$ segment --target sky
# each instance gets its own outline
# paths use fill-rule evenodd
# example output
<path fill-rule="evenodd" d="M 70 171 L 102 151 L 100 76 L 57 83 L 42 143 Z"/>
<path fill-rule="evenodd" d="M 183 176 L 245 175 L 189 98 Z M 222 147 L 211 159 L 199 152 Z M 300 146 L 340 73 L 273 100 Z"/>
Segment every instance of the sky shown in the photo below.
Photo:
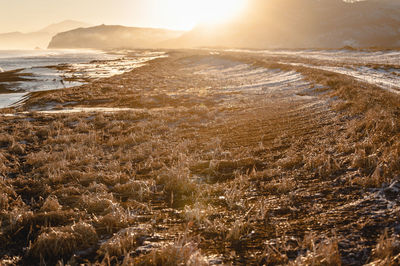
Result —
<path fill-rule="evenodd" d="M 57 23 L 66 20 L 76 20 L 95 25 L 101 24 L 164 28 L 182 30 L 189 30 L 199 23 L 205 21 L 209 22 L 216 19 L 236 13 L 243 5 L 246 0 L 0 0 L 0 32 L 11 32 L 15 31 L 28 32 L 39 30 L 53 23 Z"/>

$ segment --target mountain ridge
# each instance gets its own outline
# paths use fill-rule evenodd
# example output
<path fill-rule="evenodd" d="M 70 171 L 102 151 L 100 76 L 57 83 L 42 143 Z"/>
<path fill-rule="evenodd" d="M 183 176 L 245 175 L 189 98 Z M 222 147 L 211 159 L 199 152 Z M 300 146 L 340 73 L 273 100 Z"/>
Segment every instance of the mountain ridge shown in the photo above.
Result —
<path fill-rule="evenodd" d="M 47 47 L 52 37 L 60 31 L 63 31 L 73 29 L 77 27 L 84 27 L 90 25 L 90 24 L 83 22 L 70 20 L 66 20 L 61 22 L 52 24 L 46 27 L 34 32 L 23 33 L 18 31 L 5 33 L 0 33 L 0 49 L 24 49 L 45 48 Z"/>
<path fill-rule="evenodd" d="M 67 31 L 78 28 L 82 28 L 94 26 L 93 25 L 88 23 L 74 20 L 65 20 L 63 21 L 58 23 L 54 23 L 47 26 L 36 32 L 46 32 L 54 34 Z"/>

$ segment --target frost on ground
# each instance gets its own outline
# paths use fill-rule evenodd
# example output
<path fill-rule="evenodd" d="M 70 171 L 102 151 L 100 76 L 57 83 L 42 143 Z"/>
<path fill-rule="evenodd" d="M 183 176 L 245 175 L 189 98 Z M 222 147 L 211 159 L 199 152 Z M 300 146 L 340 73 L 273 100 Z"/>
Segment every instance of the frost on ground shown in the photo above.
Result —
<path fill-rule="evenodd" d="M 399 85 L 400 77 L 400 71 L 396 69 L 391 69 L 387 70 L 381 69 L 376 69 L 365 67 L 359 67 L 355 68 L 345 67 L 323 66 L 317 66 L 308 64 L 300 63 L 288 63 L 290 65 L 296 66 L 300 66 L 308 68 L 313 68 L 327 71 L 346 75 L 354 78 L 359 81 L 378 86 L 383 89 L 387 90 L 393 93 L 400 94 L 400 83 Z M 283 62 L 283 64 L 288 64 Z"/>
<path fill-rule="evenodd" d="M 400 51 L 360 51 L 338 50 L 330 50 L 326 51 L 322 50 L 308 50 L 288 51 L 286 50 L 268 51 L 232 50 L 236 52 L 244 51 L 250 54 L 257 54 L 257 56 L 277 59 L 279 63 L 301 66 L 329 71 L 350 76 L 360 81 L 375 85 L 392 92 L 400 93 Z"/>
<path fill-rule="evenodd" d="M 231 49 L 226 51 L 239 52 L 243 52 L 256 54 L 262 56 L 269 56 L 281 59 L 283 58 L 302 59 L 314 59 L 320 61 L 325 61 L 337 63 L 348 64 L 375 64 L 399 66 L 400 64 L 399 57 L 400 59 L 400 51 L 392 50 L 387 51 L 375 50 L 348 50 L 344 49 L 340 50 L 263 50 L 259 51 L 251 50 L 233 50 Z"/>
<path fill-rule="evenodd" d="M 218 59 L 211 57 L 206 57 L 190 70 L 196 74 L 205 75 L 209 78 L 214 79 L 217 84 L 222 81 L 225 82 L 231 82 L 233 85 L 224 87 L 223 90 L 230 94 L 234 92 L 239 92 L 245 96 L 249 94 L 256 94 L 260 95 L 264 94 L 284 94 L 286 97 L 293 96 L 301 90 L 307 88 L 309 88 L 310 84 L 304 80 L 301 74 L 294 71 L 288 71 L 274 70 L 251 66 L 252 65 L 226 60 Z"/>
<path fill-rule="evenodd" d="M 400 96 L 361 82 L 349 76 L 318 69 L 277 63 L 283 61 L 245 53 L 197 51 L 169 51 L 169 57 L 155 60 L 128 73 L 98 80 L 84 86 L 62 90 L 34 93 L 19 107 L 3 111 L 0 123 L 0 190 L 0 264 L 56 264 L 177 265 L 237 264 L 284 265 L 335 265 L 342 264 L 358 265 L 370 263 L 395 265 L 399 263 L 400 131 Z"/>

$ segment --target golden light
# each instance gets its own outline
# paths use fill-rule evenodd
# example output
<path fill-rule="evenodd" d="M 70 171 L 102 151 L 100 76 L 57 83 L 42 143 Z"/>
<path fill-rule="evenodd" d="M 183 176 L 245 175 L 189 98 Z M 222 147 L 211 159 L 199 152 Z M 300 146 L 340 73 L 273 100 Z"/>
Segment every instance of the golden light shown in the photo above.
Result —
<path fill-rule="evenodd" d="M 245 5 L 245 0 L 203 0 L 199 2 L 196 1 L 198 5 L 196 9 L 198 13 L 198 23 L 215 24 L 222 23 L 227 21 L 233 18 L 239 14 L 243 9 Z"/>
<path fill-rule="evenodd" d="M 207 24 L 211 25 L 223 23 L 228 21 L 236 16 L 240 15 L 241 11 L 245 8 L 247 0 L 168 0 L 163 7 L 166 14 L 172 15 L 169 27 L 179 29 L 190 29 L 199 24 Z"/>

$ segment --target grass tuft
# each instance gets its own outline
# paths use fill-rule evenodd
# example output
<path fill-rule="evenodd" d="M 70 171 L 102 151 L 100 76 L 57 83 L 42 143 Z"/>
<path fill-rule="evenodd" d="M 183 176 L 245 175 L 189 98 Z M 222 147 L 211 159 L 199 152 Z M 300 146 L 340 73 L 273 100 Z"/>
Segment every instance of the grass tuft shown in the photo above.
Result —
<path fill-rule="evenodd" d="M 43 230 L 28 251 L 29 255 L 38 260 L 48 262 L 46 263 L 52 264 L 62 259 L 67 260 L 76 252 L 83 251 L 92 247 L 97 244 L 98 238 L 93 226 L 83 222 L 79 222 L 70 226 L 48 228 Z"/>
<path fill-rule="evenodd" d="M 384 233 L 381 235 L 376 246 L 373 250 L 372 252 L 372 256 L 374 259 L 387 260 L 395 256 L 400 254 L 400 241 L 399 237 L 393 236 L 389 236 L 388 231 L 389 230 L 385 229 Z"/>
<path fill-rule="evenodd" d="M 175 265 L 202 266 L 208 265 L 208 263 L 201 253 L 196 243 L 192 241 L 189 241 L 184 237 L 174 243 L 166 246 L 158 250 L 155 250 L 148 254 L 137 258 L 133 260 L 133 264 L 138 265 L 158 266 L 161 265 L 171 266 Z"/>
<path fill-rule="evenodd" d="M 336 237 L 329 239 L 324 240 L 317 244 L 314 238 L 316 235 L 312 234 L 307 237 L 303 240 L 305 241 L 304 246 L 310 248 L 305 255 L 300 256 L 294 261 L 293 265 L 326 265 L 333 266 L 342 265 L 342 262 L 339 250 L 338 241 Z"/>
<path fill-rule="evenodd" d="M 106 257 L 106 256 L 118 258 L 122 256 L 126 255 L 131 252 L 135 251 L 136 248 L 142 245 L 145 238 L 149 233 L 147 230 L 139 228 L 127 228 L 121 230 L 117 233 L 111 238 L 105 242 L 101 244 L 100 248 L 98 249 L 97 254 L 101 257 Z"/>

